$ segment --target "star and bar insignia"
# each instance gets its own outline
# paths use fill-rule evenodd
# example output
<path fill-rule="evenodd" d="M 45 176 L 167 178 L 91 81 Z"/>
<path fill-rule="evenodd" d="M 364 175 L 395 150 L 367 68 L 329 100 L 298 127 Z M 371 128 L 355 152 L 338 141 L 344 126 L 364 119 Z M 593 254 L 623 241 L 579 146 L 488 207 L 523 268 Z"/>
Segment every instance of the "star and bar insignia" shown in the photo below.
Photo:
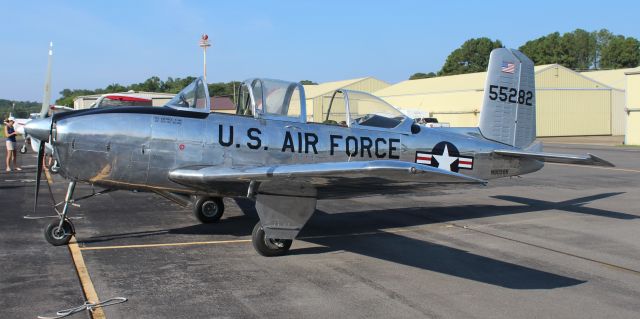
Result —
<path fill-rule="evenodd" d="M 473 157 L 460 156 L 458 149 L 450 142 L 443 141 L 434 146 L 431 152 L 427 152 L 417 151 L 415 162 L 417 163 L 431 166 L 450 171 L 457 172 L 461 169 L 473 169 Z"/>

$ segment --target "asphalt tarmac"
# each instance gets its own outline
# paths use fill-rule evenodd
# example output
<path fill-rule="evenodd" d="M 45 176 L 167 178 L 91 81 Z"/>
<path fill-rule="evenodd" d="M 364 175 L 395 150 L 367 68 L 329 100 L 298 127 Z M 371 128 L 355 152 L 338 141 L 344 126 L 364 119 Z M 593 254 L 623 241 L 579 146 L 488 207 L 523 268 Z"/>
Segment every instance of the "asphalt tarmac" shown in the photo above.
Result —
<path fill-rule="evenodd" d="M 128 302 L 104 308 L 106 318 L 640 318 L 640 148 L 553 144 L 544 150 L 576 154 L 590 152 L 616 164 L 615 169 L 550 164 L 538 172 L 521 177 L 491 181 L 489 186 L 430 192 L 420 196 L 379 196 L 321 202 L 288 256 L 273 258 L 260 257 L 248 241 L 257 217 L 250 201 L 225 199 L 226 211 L 220 224 L 200 225 L 190 212 L 153 194 L 120 191 L 91 198 L 72 208 L 78 244 L 93 287 L 101 300 L 119 296 L 129 298 Z M 43 239 L 43 228 L 50 219 L 27 219 L 23 216 L 52 216 L 46 185 L 43 189 L 36 215 L 31 212 L 35 173 L 35 155 L 31 152 L 20 157 L 24 171 L 0 174 L 0 318 L 33 318 L 84 303 L 85 296 L 68 247 L 52 247 Z M 54 194 L 57 201 L 63 199 L 66 183 L 55 175 Z M 76 188 L 76 197 L 91 193 L 91 187 L 83 185 Z M 90 317 L 86 311 L 69 318 Z"/>

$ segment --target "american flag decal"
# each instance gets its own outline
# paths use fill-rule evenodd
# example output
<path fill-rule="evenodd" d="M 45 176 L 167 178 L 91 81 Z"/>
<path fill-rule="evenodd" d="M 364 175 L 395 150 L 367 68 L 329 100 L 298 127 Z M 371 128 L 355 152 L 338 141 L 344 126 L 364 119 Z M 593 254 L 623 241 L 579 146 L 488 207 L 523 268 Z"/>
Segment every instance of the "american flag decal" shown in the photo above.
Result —
<path fill-rule="evenodd" d="M 501 67 L 501 71 L 505 73 L 514 74 L 515 72 L 515 64 L 510 62 L 503 61 Z"/>

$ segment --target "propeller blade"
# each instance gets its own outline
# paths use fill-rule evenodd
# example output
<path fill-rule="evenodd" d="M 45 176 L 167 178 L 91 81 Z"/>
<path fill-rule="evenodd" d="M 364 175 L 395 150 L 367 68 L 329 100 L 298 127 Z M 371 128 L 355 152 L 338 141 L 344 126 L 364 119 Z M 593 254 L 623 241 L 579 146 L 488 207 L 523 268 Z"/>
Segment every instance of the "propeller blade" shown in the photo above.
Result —
<path fill-rule="evenodd" d="M 36 184 L 35 192 L 34 207 L 34 214 L 35 214 L 37 207 L 39 191 L 40 184 L 42 173 L 43 163 L 45 151 L 45 143 L 44 141 L 40 141 L 37 158 L 37 163 Z"/>

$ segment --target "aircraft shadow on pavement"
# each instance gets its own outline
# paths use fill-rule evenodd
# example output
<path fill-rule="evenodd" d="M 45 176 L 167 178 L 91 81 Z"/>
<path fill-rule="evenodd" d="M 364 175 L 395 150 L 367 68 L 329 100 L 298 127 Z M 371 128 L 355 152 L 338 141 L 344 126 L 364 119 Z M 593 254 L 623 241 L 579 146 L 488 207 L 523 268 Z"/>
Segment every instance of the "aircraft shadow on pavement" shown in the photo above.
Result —
<path fill-rule="evenodd" d="M 610 218 L 627 220 L 640 218 L 640 216 L 607 210 L 587 207 L 585 205 L 597 200 L 624 194 L 624 192 L 614 192 L 610 193 L 605 193 L 588 196 L 564 201 L 558 202 L 545 201 L 522 197 L 505 195 L 491 196 L 494 198 L 526 205 L 521 207 L 522 212 L 531 212 L 549 210 L 558 210 L 570 212 L 605 217 Z"/>
<path fill-rule="evenodd" d="M 553 209 L 605 217 L 623 219 L 632 219 L 638 216 L 617 212 L 586 207 L 584 205 L 597 200 L 618 195 L 623 193 L 604 193 L 563 201 L 558 203 L 513 196 L 500 195 L 493 198 L 515 202 L 519 205 L 502 206 L 492 205 L 463 205 L 440 207 L 416 207 L 348 212 L 332 214 L 317 210 L 300 235 L 301 240 L 322 246 L 291 250 L 291 255 L 314 254 L 338 251 L 347 251 L 365 256 L 511 289 L 552 289 L 577 285 L 586 282 L 581 280 L 551 273 L 471 253 L 467 251 L 393 233 L 384 233 L 383 229 L 424 225 L 468 219 L 542 211 Z M 236 203 L 244 215 L 228 217 L 216 224 L 200 224 L 191 226 L 147 232 L 135 232 L 93 237 L 81 242 L 87 243 L 108 241 L 112 239 L 144 237 L 171 234 L 202 235 L 210 234 L 244 236 L 250 235 L 252 227 L 258 219 L 253 202 L 246 199 L 237 199 Z M 366 240 L 362 240 L 363 236 L 348 236 L 350 233 L 381 232 L 375 236 L 366 236 Z"/>
<path fill-rule="evenodd" d="M 369 236 L 365 241 L 360 238 L 345 238 L 331 237 L 304 239 L 302 240 L 325 246 L 319 248 L 293 249 L 290 254 L 302 254 L 326 252 L 342 250 L 361 255 L 430 271 L 511 289 L 551 289 L 572 286 L 584 283 L 584 281 L 531 268 L 479 255 L 463 250 L 391 233 L 387 233 L 375 236 Z"/>

